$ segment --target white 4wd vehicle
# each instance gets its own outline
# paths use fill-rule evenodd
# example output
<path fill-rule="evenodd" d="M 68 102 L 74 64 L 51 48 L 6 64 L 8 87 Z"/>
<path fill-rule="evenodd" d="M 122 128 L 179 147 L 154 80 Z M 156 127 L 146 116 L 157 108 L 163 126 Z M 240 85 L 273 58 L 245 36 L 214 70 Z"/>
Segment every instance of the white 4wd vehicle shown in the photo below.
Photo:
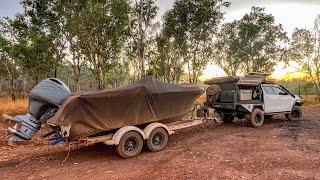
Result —
<path fill-rule="evenodd" d="M 264 114 L 269 116 L 273 115 L 277 113 L 285 113 L 287 118 L 291 120 L 294 120 L 298 118 L 301 118 L 302 114 L 300 109 L 299 106 L 303 105 L 303 100 L 298 96 L 292 94 L 292 93 L 282 86 L 281 86 L 274 84 L 263 84 L 262 83 L 261 88 L 263 91 L 263 106 Z"/>
<path fill-rule="evenodd" d="M 222 120 L 226 123 L 232 122 L 236 116 L 239 119 L 245 118 L 250 122 L 253 127 L 257 127 L 261 126 L 266 118 L 272 118 L 274 114 L 284 113 L 288 120 L 300 120 L 302 117 L 302 112 L 299 106 L 303 105 L 303 100 L 298 96 L 294 95 L 288 90 L 282 86 L 273 83 L 269 83 L 265 80 L 267 75 L 263 74 L 252 73 L 242 78 L 236 77 L 217 78 L 204 83 L 210 85 L 207 89 L 207 98 L 206 105 L 211 108 L 214 108 L 216 112 L 218 112 Z"/>

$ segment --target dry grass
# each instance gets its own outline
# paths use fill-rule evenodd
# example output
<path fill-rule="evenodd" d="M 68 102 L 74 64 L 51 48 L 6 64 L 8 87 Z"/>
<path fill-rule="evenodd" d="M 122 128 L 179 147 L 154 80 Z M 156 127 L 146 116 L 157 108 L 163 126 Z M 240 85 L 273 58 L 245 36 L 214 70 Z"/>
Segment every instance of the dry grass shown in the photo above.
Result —
<path fill-rule="evenodd" d="M 6 96 L 7 97 L 0 97 L 0 116 L 5 113 L 6 114 L 14 116 L 15 115 L 21 114 L 25 114 L 27 110 L 28 105 L 28 101 L 27 98 L 23 99 L 17 99 L 16 102 L 13 102 L 10 97 Z"/>
<path fill-rule="evenodd" d="M 314 95 L 308 95 L 306 96 L 302 96 L 302 97 L 304 100 L 304 106 L 316 107 L 320 107 L 320 102 L 318 101 L 316 96 Z"/>
<path fill-rule="evenodd" d="M 2 114 L 7 114 L 13 116 L 21 114 L 25 114 L 27 110 L 28 100 L 26 99 L 17 99 L 16 103 L 12 101 L 10 97 L 6 96 L 0 96 L 0 142 L 6 142 L 6 140 L 9 134 L 8 134 L 7 130 L 6 130 L 8 126 L 12 126 L 13 125 L 12 122 L 8 121 L 3 121 L 2 116 Z M 1 147 L 3 144 L 0 144 Z"/>
<path fill-rule="evenodd" d="M 205 93 L 201 95 L 196 101 L 197 102 L 201 104 L 203 104 L 206 100 L 206 94 Z"/>

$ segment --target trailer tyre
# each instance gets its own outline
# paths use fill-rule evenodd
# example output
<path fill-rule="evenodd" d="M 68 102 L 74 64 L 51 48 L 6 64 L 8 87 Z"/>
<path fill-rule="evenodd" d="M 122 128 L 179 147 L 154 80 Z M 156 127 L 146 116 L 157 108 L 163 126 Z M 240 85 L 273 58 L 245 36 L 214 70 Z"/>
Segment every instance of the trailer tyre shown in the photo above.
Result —
<path fill-rule="evenodd" d="M 168 141 L 168 132 L 163 128 L 155 128 L 151 133 L 148 139 L 147 140 L 147 145 L 148 149 L 152 152 L 156 152 L 161 151 L 166 148 Z"/>
<path fill-rule="evenodd" d="M 253 127 L 259 127 L 263 125 L 264 121 L 264 113 L 261 109 L 255 108 L 257 109 L 254 109 L 250 115 L 250 122 Z"/>
<path fill-rule="evenodd" d="M 130 158 L 137 156 L 141 153 L 143 146 L 143 139 L 139 132 L 133 131 L 129 131 L 122 136 L 120 141 L 116 148 L 118 155 L 125 159 Z"/>
<path fill-rule="evenodd" d="M 293 110 L 289 113 L 291 114 L 285 114 L 286 118 L 291 121 L 297 121 L 302 119 L 302 111 L 300 107 L 296 106 L 295 106 L 291 109 Z"/>

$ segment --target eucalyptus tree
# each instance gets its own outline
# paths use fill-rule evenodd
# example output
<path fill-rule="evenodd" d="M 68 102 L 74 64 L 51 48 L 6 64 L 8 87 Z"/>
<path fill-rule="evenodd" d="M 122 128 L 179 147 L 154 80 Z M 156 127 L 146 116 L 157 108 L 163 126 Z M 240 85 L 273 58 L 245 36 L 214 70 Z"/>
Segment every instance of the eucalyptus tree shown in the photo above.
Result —
<path fill-rule="evenodd" d="M 270 73 L 275 70 L 272 68 L 280 61 L 284 60 L 287 50 L 286 46 L 288 39 L 281 25 L 276 23 L 273 15 L 264 13 L 264 8 L 257 7 L 253 7 L 250 13 L 246 14 L 240 19 L 223 25 L 217 37 L 215 45 L 215 52 L 214 61 L 229 75 L 235 75 L 239 73 L 259 72 Z"/>
<path fill-rule="evenodd" d="M 127 1 L 123 0 L 89 0 L 82 3 L 78 18 L 77 33 L 79 40 L 79 46 L 81 49 L 81 53 L 88 59 L 89 65 L 96 77 L 98 84 L 98 89 L 106 89 L 106 77 L 121 52 L 124 45 L 128 37 L 129 13 L 130 7 Z"/>
<path fill-rule="evenodd" d="M 15 80 L 11 80 L 11 88 L 14 89 L 12 81 L 17 81 L 18 77 L 23 80 L 23 84 L 18 85 L 23 87 L 22 91 L 26 91 L 28 86 L 30 87 L 35 84 L 42 78 L 55 74 L 58 60 L 56 59 L 61 59 L 56 52 L 57 48 L 59 48 L 57 44 L 57 31 L 55 25 L 57 18 L 51 10 L 52 5 L 48 1 L 34 0 L 23 0 L 21 2 L 24 12 L 15 16 L 14 18 L 9 18 L 7 17 L 2 19 L 2 24 L 1 33 L 3 36 L 10 44 L 7 57 L 7 65 L 11 63 L 11 73 L 8 69 L 8 75 Z M 59 51 L 61 54 L 62 50 Z"/>
<path fill-rule="evenodd" d="M 130 23 L 130 27 L 129 32 L 131 36 L 129 42 L 130 50 L 130 54 L 135 57 L 138 61 L 137 61 L 139 69 L 139 78 L 146 76 L 147 67 L 150 65 L 147 61 L 147 56 L 150 55 L 151 50 L 154 43 L 155 28 L 157 25 L 156 19 L 158 12 L 159 8 L 155 5 L 156 0 L 132 0 L 131 2 Z"/>
<path fill-rule="evenodd" d="M 29 31 L 29 41 L 34 38 L 39 40 L 37 41 L 43 40 L 42 44 L 46 49 L 47 47 L 47 52 L 42 52 L 47 54 L 45 57 L 52 56 L 52 61 L 50 67 L 52 68 L 51 72 L 54 77 L 57 77 L 57 70 L 58 66 L 62 63 L 62 59 L 64 58 L 65 43 L 62 37 L 63 33 L 61 26 L 61 18 L 57 12 L 57 8 L 58 0 L 21 0 L 24 11 L 24 14 L 23 14 L 26 26 L 27 26 L 27 31 Z M 44 65 L 49 65 L 48 63 Z"/>
<path fill-rule="evenodd" d="M 157 51 L 156 57 L 151 61 L 150 66 L 150 70 L 155 77 L 169 83 L 177 83 L 179 82 L 184 70 L 183 68 L 184 62 L 178 51 L 174 46 L 174 45 L 173 41 L 162 35 L 158 35 L 156 38 L 156 43 Z"/>
<path fill-rule="evenodd" d="M 216 41 L 214 45 L 214 53 L 215 51 L 213 58 L 214 61 L 227 75 L 232 76 L 236 76 L 240 69 L 241 63 L 242 63 L 241 59 L 237 56 L 240 52 L 240 46 L 238 37 L 238 27 L 237 29 L 238 22 L 234 21 L 235 22 L 227 23 L 222 25 L 221 29 L 217 35 L 217 37 Z"/>
<path fill-rule="evenodd" d="M 51 76 L 52 69 L 54 66 L 54 58 L 51 49 L 53 45 L 52 44 L 51 38 L 31 26 L 25 19 L 22 15 L 21 18 L 17 18 L 9 21 L 10 25 L 10 28 L 12 28 L 15 35 L 15 38 L 11 47 L 11 57 L 15 62 L 17 67 L 19 67 L 28 81 L 33 80 L 35 85 L 42 77 Z"/>
<path fill-rule="evenodd" d="M 164 21 L 165 19 L 164 28 L 164 35 L 175 40 L 175 47 L 179 50 L 180 54 L 184 59 L 188 68 L 188 75 L 190 83 L 196 83 L 199 77 L 212 56 L 212 47 L 213 39 L 217 31 L 217 28 L 223 17 L 222 8 L 230 5 L 230 1 L 220 0 L 179 0 L 174 3 L 173 8 L 165 14 Z"/>
<path fill-rule="evenodd" d="M 1 86 L 4 80 L 5 80 L 9 82 L 8 90 L 9 90 L 12 100 L 14 101 L 16 100 L 17 92 L 17 88 L 15 83 L 15 79 L 17 78 L 19 74 L 14 60 L 11 57 L 11 48 L 12 44 L 2 35 L 0 35 L 0 75 L 1 79 L 0 80 Z M 2 91 L 2 87 L 0 87 L 1 89 Z"/>
<path fill-rule="evenodd" d="M 81 91 L 81 81 L 82 71 L 83 67 L 87 64 L 87 59 L 83 53 L 80 46 L 80 42 L 78 28 L 80 23 L 79 18 L 81 12 L 85 3 L 85 0 L 57 0 L 53 8 L 55 12 L 59 18 L 59 25 L 61 32 L 61 39 L 65 45 L 65 57 L 63 62 L 71 67 L 71 70 L 73 74 L 74 88 L 72 88 L 76 91 Z"/>
<path fill-rule="evenodd" d="M 320 44 L 320 16 L 319 14 L 315 21 L 313 30 L 303 29 L 295 29 L 292 35 L 290 45 L 290 59 L 294 61 L 299 63 L 302 71 L 308 74 L 308 79 L 313 82 L 316 89 L 316 93 L 319 101 L 320 99 Z"/>

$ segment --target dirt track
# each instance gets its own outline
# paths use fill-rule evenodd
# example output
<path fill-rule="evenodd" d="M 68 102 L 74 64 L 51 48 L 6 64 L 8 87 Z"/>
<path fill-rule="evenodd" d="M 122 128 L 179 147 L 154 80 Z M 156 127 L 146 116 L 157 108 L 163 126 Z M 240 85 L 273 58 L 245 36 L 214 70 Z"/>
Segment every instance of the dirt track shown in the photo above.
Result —
<path fill-rule="evenodd" d="M 0 150 L 0 175 L 1 179 L 57 179 L 137 179 L 262 179 L 320 179 L 320 109 L 312 108 L 304 108 L 304 120 L 296 122 L 285 121 L 281 115 L 274 120 L 268 120 L 263 127 L 255 129 L 246 126 L 241 122 L 218 126 L 210 123 L 200 126 L 183 130 L 170 137 L 168 149 L 158 153 L 150 153 L 145 149 L 140 157 L 127 160 L 122 159 L 117 156 L 113 147 L 107 147 L 103 144 L 72 151 L 69 158 L 62 168 L 61 163 L 67 154 L 65 147 L 50 148 L 49 150 L 43 142 L 34 142 L 25 146 L 21 145 L 8 146 L 2 143 Z"/>

